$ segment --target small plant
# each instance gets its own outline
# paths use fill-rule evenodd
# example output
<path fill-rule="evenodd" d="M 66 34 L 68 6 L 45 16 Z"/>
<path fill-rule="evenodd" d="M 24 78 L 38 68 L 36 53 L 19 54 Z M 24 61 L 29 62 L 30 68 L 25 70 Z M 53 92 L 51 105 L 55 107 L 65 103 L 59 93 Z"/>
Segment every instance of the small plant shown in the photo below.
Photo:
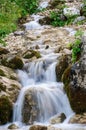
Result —
<path fill-rule="evenodd" d="M 84 33 L 80 30 L 78 30 L 75 35 L 76 40 L 75 41 L 73 45 L 72 46 L 72 62 L 74 63 L 79 59 L 81 52 L 81 45 L 82 41 L 81 43 L 81 38 L 83 34 Z"/>
<path fill-rule="evenodd" d="M 81 40 L 79 39 L 77 39 L 73 45 L 72 50 L 72 62 L 75 63 L 78 59 L 81 53 Z"/>

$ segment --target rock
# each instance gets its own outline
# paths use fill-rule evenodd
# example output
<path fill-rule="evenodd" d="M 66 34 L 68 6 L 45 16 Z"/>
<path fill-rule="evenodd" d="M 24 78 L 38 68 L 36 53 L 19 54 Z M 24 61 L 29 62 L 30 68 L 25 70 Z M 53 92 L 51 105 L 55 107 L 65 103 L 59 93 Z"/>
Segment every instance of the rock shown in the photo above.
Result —
<path fill-rule="evenodd" d="M 63 76 L 63 81 L 65 85 L 65 90 L 68 96 L 72 109 L 77 113 L 81 113 L 86 112 L 86 101 L 85 103 L 86 95 L 86 35 L 84 38 L 83 36 L 83 40 L 82 49 L 81 56 L 80 60 L 73 65 L 67 68 L 64 73 Z"/>
<path fill-rule="evenodd" d="M 4 54 L 8 54 L 9 52 L 6 48 L 2 47 L 0 47 L 0 55 Z"/>
<path fill-rule="evenodd" d="M 51 18 L 47 16 L 39 20 L 39 23 L 42 25 L 50 25 L 51 21 Z"/>
<path fill-rule="evenodd" d="M 12 120 L 12 114 L 13 108 L 13 104 L 17 99 L 18 93 L 19 95 L 19 91 L 21 87 L 21 86 L 18 82 L 18 81 L 10 79 L 9 78 L 0 76 L 0 124 L 4 124 Z"/>
<path fill-rule="evenodd" d="M 69 123 L 73 123 L 82 124 L 86 124 L 86 113 L 82 113 L 84 114 L 77 114 L 72 117 L 69 121 Z"/>
<path fill-rule="evenodd" d="M 8 55 L 3 56 L 3 58 L 1 60 L 1 64 L 3 64 L 5 66 L 9 67 L 13 69 L 22 69 L 24 65 L 22 58 L 19 56 L 17 56 L 13 55 L 15 56 L 11 55 L 6 56 Z"/>
<path fill-rule="evenodd" d="M 27 124 L 31 124 L 29 125 L 34 124 L 32 123 L 36 120 L 38 112 L 39 111 L 38 108 L 37 103 L 38 105 L 37 100 L 35 95 L 37 95 L 35 93 L 37 92 L 33 90 L 33 88 L 30 89 L 28 89 L 26 93 L 24 101 L 24 105 L 22 113 L 23 117 L 23 122 Z M 27 117 L 27 115 L 28 115 L 28 116 Z"/>
<path fill-rule="evenodd" d="M 74 23 L 80 22 L 84 20 L 85 20 L 85 16 L 80 16 L 76 18 L 73 23 L 76 24 Z"/>
<path fill-rule="evenodd" d="M 54 116 L 54 117 L 50 119 L 50 123 L 52 124 L 56 124 L 61 123 L 66 119 L 66 117 L 64 113 L 62 113 L 58 116 Z"/>
<path fill-rule="evenodd" d="M 58 45 L 55 50 L 55 53 L 59 53 L 61 49 L 61 45 Z"/>
<path fill-rule="evenodd" d="M 64 16 L 66 16 L 68 18 L 71 16 L 76 15 L 80 15 L 80 10 L 74 7 L 70 7 L 68 8 L 64 8 L 63 12 Z"/>
<path fill-rule="evenodd" d="M 15 36 L 24 35 L 24 31 L 15 31 L 14 34 Z"/>
<path fill-rule="evenodd" d="M 7 128 L 10 129 L 18 129 L 19 127 L 14 124 L 12 124 Z"/>
<path fill-rule="evenodd" d="M 82 6 L 82 7 L 80 11 L 81 15 L 86 17 L 86 5 Z"/>
<path fill-rule="evenodd" d="M 40 58 L 41 56 L 39 52 L 34 50 L 27 50 L 23 55 L 24 58 L 29 59 L 33 57 Z"/>
<path fill-rule="evenodd" d="M 10 79 L 17 80 L 17 74 L 14 72 L 15 71 L 10 68 L 3 66 L 0 65 L 0 76 L 4 76 Z"/>
<path fill-rule="evenodd" d="M 9 121 L 11 121 L 12 117 L 12 103 L 8 97 L 9 96 L 2 95 L 4 96 L 0 96 L 0 124 L 4 124 L 8 122 Z"/>
<path fill-rule="evenodd" d="M 70 50 L 65 48 L 63 51 L 64 54 L 66 55 L 70 55 L 71 57 L 72 51 Z"/>
<path fill-rule="evenodd" d="M 0 76 L 0 95 L 4 95 L 2 94 L 8 95 L 11 101 L 14 102 L 15 102 L 19 93 L 19 91 L 21 87 L 20 83 L 18 83 L 18 81 L 10 79 L 9 79 L 5 77 Z"/>
<path fill-rule="evenodd" d="M 32 125 L 29 130 L 47 130 L 47 126 L 36 125 Z"/>
<path fill-rule="evenodd" d="M 68 60 L 67 55 L 66 57 L 65 55 L 60 58 L 62 59 L 59 59 L 59 61 L 56 66 L 56 73 L 57 81 L 61 81 L 62 76 L 64 72 L 68 65 Z"/>

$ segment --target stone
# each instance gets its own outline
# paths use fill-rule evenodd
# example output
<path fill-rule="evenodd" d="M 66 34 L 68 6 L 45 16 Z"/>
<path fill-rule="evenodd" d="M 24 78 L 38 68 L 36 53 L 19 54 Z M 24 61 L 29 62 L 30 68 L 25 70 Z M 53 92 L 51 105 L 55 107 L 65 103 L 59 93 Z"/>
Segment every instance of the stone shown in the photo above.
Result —
<path fill-rule="evenodd" d="M 59 116 L 55 116 L 50 119 L 50 124 L 55 124 L 62 123 L 66 118 L 65 114 L 63 113 L 62 112 Z"/>
<path fill-rule="evenodd" d="M 81 124 L 86 124 L 86 113 L 82 113 L 84 114 L 76 114 L 72 117 L 70 118 L 69 123 L 73 123 L 72 124 L 74 123 Z"/>
<path fill-rule="evenodd" d="M 13 55 L 7 55 L 3 56 L 3 58 L 1 60 L 1 64 L 5 66 L 9 67 L 13 69 L 22 69 L 24 65 L 23 61 L 21 57 L 16 55 L 17 56 Z"/>
<path fill-rule="evenodd" d="M 51 21 L 50 17 L 47 16 L 39 20 L 39 23 L 42 25 L 48 25 L 52 22 Z"/>
<path fill-rule="evenodd" d="M 33 57 L 40 58 L 41 56 L 39 52 L 34 50 L 27 50 L 23 55 L 24 58 L 29 59 Z"/>
<path fill-rule="evenodd" d="M 81 8 L 80 13 L 81 15 L 86 17 L 86 5 L 83 5 Z"/>
<path fill-rule="evenodd" d="M 16 126 L 18 125 L 12 124 L 7 128 L 10 129 L 14 129 L 12 130 L 17 129 L 20 127 Z"/>
<path fill-rule="evenodd" d="M 4 54 L 8 54 L 9 52 L 6 48 L 2 47 L 0 47 L 0 55 Z"/>
<path fill-rule="evenodd" d="M 9 121 L 11 121 L 12 117 L 12 103 L 8 97 L 9 96 L 4 95 L 2 96 L 0 96 L 0 124 L 4 124 L 8 122 Z"/>
<path fill-rule="evenodd" d="M 64 17 L 65 15 L 68 19 L 70 16 L 76 15 L 80 15 L 80 10 L 74 7 L 70 7 L 68 8 L 64 8 L 63 11 Z"/>
<path fill-rule="evenodd" d="M 76 18 L 73 23 L 74 24 L 78 22 L 80 22 L 86 19 L 85 16 L 80 16 Z"/>
<path fill-rule="evenodd" d="M 4 76 L 10 79 L 17 80 L 17 75 L 14 71 L 14 70 L 11 69 L 11 68 L 3 66 L 0 65 L 0 76 Z"/>
<path fill-rule="evenodd" d="M 24 31 L 15 31 L 14 34 L 15 36 L 24 35 Z"/>
<path fill-rule="evenodd" d="M 47 130 L 47 126 L 36 125 L 32 125 L 29 130 Z"/>
<path fill-rule="evenodd" d="M 64 72 L 68 65 L 68 60 L 67 56 L 63 55 L 65 56 L 62 56 L 59 60 L 59 61 L 56 66 L 56 73 L 57 81 L 61 81 L 62 76 Z"/>

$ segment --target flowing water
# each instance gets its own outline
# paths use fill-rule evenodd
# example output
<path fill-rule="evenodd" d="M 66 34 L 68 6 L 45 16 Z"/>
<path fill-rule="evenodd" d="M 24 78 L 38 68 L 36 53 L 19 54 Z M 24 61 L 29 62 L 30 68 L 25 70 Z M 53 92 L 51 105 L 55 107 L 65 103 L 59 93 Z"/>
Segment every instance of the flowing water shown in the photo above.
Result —
<path fill-rule="evenodd" d="M 19 79 L 19 80 L 22 85 L 22 87 L 20 93 L 16 102 L 14 105 L 13 116 L 13 123 L 15 123 L 21 127 L 19 130 L 28 130 L 29 127 L 22 123 L 23 121 L 23 112 L 25 99 L 25 95 L 29 95 L 30 93 L 31 92 L 34 97 L 34 101 L 36 101 L 36 103 L 38 114 L 37 112 L 36 117 L 33 121 L 31 114 L 30 117 L 27 113 L 28 120 L 32 120 L 34 124 L 36 123 L 38 124 L 49 125 L 49 119 L 56 115 L 58 116 L 60 113 L 64 113 L 66 117 L 66 119 L 63 123 L 56 125 L 54 125 L 55 128 L 60 128 L 63 130 L 85 130 L 86 127 L 83 127 L 80 125 L 75 124 L 75 125 L 68 124 L 69 118 L 74 114 L 72 110 L 71 109 L 68 99 L 64 91 L 64 87 L 63 83 L 57 82 L 55 68 L 56 68 L 56 64 L 59 62 L 59 58 L 60 54 L 55 54 L 52 47 L 47 50 L 44 45 L 40 44 L 40 42 L 39 41 L 40 48 L 39 50 L 42 56 L 42 58 L 34 60 L 33 61 L 26 64 L 23 70 L 18 70 L 17 72 Z M 39 24 L 38 21 L 40 18 L 40 16 L 32 15 L 33 18 L 34 16 L 34 21 L 32 21 L 28 23 L 25 24 L 26 30 L 28 29 L 30 30 L 34 29 L 35 32 L 39 32 L 38 31 L 44 28 L 44 27 Z M 40 8 L 46 8 L 48 4 L 48 2 L 43 1 L 43 3 L 40 3 L 39 9 Z M 2 130 L 4 127 L 4 130 L 6 129 L 9 124 L 5 125 L 7 126 L 1 127 L 0 128 Z M 33 106 L 32 111 L 34 111 L 34 107 Z M 52 129 L 53 129 L 53 124 L 51 128 Z"/>

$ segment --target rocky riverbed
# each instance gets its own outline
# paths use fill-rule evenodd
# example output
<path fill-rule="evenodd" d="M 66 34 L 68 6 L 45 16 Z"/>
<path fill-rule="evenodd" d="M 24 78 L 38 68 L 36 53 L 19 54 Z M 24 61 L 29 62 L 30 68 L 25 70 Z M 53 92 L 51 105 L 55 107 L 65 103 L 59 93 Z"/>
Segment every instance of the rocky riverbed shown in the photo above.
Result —
<path fill-rule="evenodd" d="M 71 14 L 76 13 L 79 15 L 71 25 L 66 25 L 63 27 L 55 27 L 51 26 L 49 20 L 51 20 L 50 17 L 50 13 L 53 9 L 53 11 L 58 11 L 55 7 L 54 9 L 55 3 L 51 0 L 48 5 L 47 10 L 44 11 L 32 16 L 27 16 L 26 22 L 21 25 L 24 29 L 20 29 L 10 34 L 4 39 L 7 45 L 8 46 L 4 47 L 0 46 L 0 125 L 5 124 L 8 122 L 12 122 L 13 110 L 14 103 L 15 103 L 18 97 L 20 91 L 22 87 L 20 80 L 17 74 L 17 69 L 23 70 L 22 69 L 28 70 L 27 69 L 27 64 L 33 61 L 40 60 L 44 55 L 48 56 L 46 55 L 53 53 L 58 56 L 58 61 L 56 58 L 56 63 L 57 61 L 55 72 L 56 70 L 57 79 L 58 83 L 63 81 L 64 85 L 65 92 L 66 92 L 73 110 L 76 114 L 69 120 L 69 124 L 83 124 L 83 126 L 80 126 L 79 129 L 77 125 L 72 127 L 74 130 L 76 129 L 81 130 L 85 130 L 86 129 L 85 124 L 86 126 L 86 60 L 85 62 L 86 56 L 86 21 L 86 16 L 84 15 L 83 8 L 83 2 L 80 0 L 81 1 L 66 0 L 65 5 L 68 6 L 64 8 L 63 13 L 62 15 L 66 17 L 68 19 L 69 15 L 69 11 Z M 70 45 L 70 43 L 73 45 L 76 39 L 75 33 L 79 31 L 79 30 L 83 31 L 83 35 L 81 38 L 82 43 L 81 50 L 82 48 L 81 54 L 79 58 L 76 63 L 72 63 L 72 49 Z M 59 117 L 55 117 L 55 119 L 51 119 L 54 121 L 50 121 L 51 125 L 47 127 L 48 126 L 44 126 L 36 125 L 31 127 L 30 130 L 72 130 L 71 125 L 66 128 L 59 127 L 55 126 L 63 120 L 63 117 L 60 115 Z M 28 112 L 29 111 L 25 112 L 27 106 L 29 105 L 30 108 L 35 105 L 34 101 L 31 105 L 30 103 L 31 99 L 34 100 L 31 98 L 28 99 L 27 93 L 26 95 L 26 102 L 23 114 L 27 114 Z M 84 19 L 84 23 L 80 25 L 76 24 L 78 19 L 79 20 L 83 21 Z M 9 128 L 9 129 L 13 129 L 18 128 L 16 127 L 18 126 L 14 125 Z M 27 23 L 28 22 L 34 21 L 34 19 L 36 19 L 35 23 L 31 24 Z M 55 122 L 53 127 L 52 123 L 51 122 Z M 0 129 L 5 129 L 5 126 Z M 42 16 L 44 17 L 40 19 L 41 15 Z M 41 25 L 37 22 L 40 21 Z M 28 129 L 26 128 L 24 127 L 24 129 Z M 23 119 L 26 120 L 28 119 Z"/>

